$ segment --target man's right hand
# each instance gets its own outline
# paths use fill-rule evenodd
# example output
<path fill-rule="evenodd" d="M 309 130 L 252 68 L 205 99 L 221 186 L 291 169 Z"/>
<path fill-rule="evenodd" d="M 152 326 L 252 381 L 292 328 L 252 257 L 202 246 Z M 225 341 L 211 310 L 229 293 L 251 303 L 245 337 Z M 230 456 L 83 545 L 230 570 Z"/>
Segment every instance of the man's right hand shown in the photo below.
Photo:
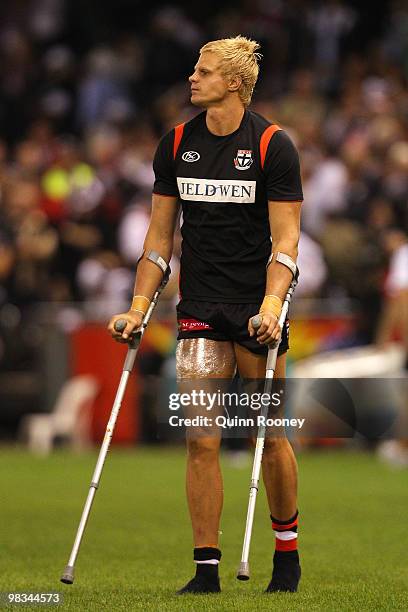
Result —
<path fill-rule="evenodd" d="M 112 316 L 108 326 L 108 330 L 116 341 L 123 343 L 127 343 L 133 331 L 137 330 L 141 326 L 143 319 L 142 313 L 130 310 L 128 312 Z M 123 320 L 127 323 L 125 327 L 122 332 L 118 332 L 115 328 L 115 323 L 119 320 Z"/>

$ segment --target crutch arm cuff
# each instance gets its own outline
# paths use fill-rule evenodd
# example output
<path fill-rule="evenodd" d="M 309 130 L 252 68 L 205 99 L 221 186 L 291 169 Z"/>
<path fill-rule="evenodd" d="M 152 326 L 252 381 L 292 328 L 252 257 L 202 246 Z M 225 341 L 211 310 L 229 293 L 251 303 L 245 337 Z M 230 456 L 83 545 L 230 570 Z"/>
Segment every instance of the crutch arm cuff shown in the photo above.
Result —
<path fill-rule="evenodd" d="M 152 250 L 148 253 L 147 258 L 148 260 L 154 263 L 162 270 L 163 276 L 169 275 L 170 273 L 170 267 L 168 263 L 161 257 L 159 253 L 153 250 Z"/>
<path fill-rule="evenodd" d="M 150 250 L 145 257 L 145 250 L 144 250 L 137 263 L 138 264 L 144 259 L 153 263 L 160 268 L 163 275 L 162 280 L 159 287 L 159 293 L 163 290 L 167 283 L 169 279 L 171 271 L 170 265 L 166 262 L 164 258 L 160 256 L 158 252 L 154 250 Z"/>
<path fill-rule="evenodd" d="M 278 251 L 276 254 L 275 261 L 287 267 L 291 271 L 293 278 L 297 280 L 299 275 L 299 271 L 298 267 L 296 263 L 291 256 L 284 253 Z M 269 258 L 267 263 L 267 267 L 272 263 L 274 255 L 273 251 Z"/>

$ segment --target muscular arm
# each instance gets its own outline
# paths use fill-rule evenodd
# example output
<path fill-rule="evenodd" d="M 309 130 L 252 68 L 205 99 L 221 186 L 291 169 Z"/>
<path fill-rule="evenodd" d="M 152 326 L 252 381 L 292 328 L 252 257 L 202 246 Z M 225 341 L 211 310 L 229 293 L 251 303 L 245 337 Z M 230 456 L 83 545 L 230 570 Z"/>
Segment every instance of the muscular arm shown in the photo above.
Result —
<path fill-rule="evenodd" d="M 269 220 L 272 239 L 272 247 L 274 255 L 274 259 L 268 267 L 267 274 L 266 289 L 265 294 L 274 294 L 284 300 L 287 291 L 292 280 L 292 275 L 290 270 L 285 266 L 275 260 L 277 251 L 287 254 L 296 262 L 298 253 L 298 247 L 300 232 L 300 220 L 301 202 L 281 202 L 269 201 Z"/>
<path fill-rule="evenodd" d="M 267 270 L 266 288 L 265 295 L 277 295 L 283 302 L 292 279 L 292 273 L 286 266 L 276 261 L 276 253 L 281 252 L 290 256 L 296 263 L 297 257 L 300 232 L 300 220 L 301 202 L 287 202 L 269 201 L 269 219 L 274 257 Z M 271 314 L 265 313 L 262 318 L 262 324 L 257 333 L 257 339 L 262 344 L 268 344 L 277 340 L 280 336 L 281 331 L 276 318 Z M 251 336 L 255 334 L 250 321 L 248 327 Z"/>
<path fill-rule="evenodd" d="M 177 197 L 163 196 L 153 194 L 152 203 L 152 212 L 149 227 L 144 242 L 144 255 L 138 265 L 135 282 L 134 295 L 143 295 L 151 299 L 162 279 L 163 275 L 159 267 L 146 258 L 150 251 L 155 251 L 168 263 L 172 257 L 174 234 L 179 206 Z"/>
<path fill-rule="evenodd" d="M 166 262 L 170 261 L 173 249 L 174 232 L 179 208 L 177 197 L 153 194 L 151 219 L 144 243 L 144 254 L 138 265 L 135 282 L 134 295 L 142 295 L 151 300 L 163 277 L 163 273 L 157 265 L 146 258 L 150 251 L 156 251 Z M 112 316 L 108 326 L 108 330 L 116 340 L 122 341 L 127 339 L 134 329 L 140 326 L 143 318 L 141 313 L 129 309 L 128 312 Z M 115 322 L 120 319 L 128 321 L 125 330 L 121 333 L 116 332 L 114 328 Z"/>

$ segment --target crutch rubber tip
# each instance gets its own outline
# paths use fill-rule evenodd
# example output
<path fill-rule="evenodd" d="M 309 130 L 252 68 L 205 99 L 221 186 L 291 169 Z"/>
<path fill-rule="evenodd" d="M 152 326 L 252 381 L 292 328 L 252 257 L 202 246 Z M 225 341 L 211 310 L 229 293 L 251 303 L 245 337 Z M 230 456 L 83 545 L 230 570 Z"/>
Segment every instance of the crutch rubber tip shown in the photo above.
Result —
<path fill-rule="evenodd" d="M 258 329 L 261 326 L 262 322 L 262 316 L 260 315 L 256 315 L 251 319 L 251 323 L 254 329 Z"/>
<path fill-rule="evenodd" d="M 126 320 L 122 319 L 120 319 L 115 322 L 114 327 L 115 331 L 120 333 L 121 331 L 122 333 L 127 324 Z"/>
<path fill-rule="evenodd" d="M 247 562 L 241 562 L 240 566 L 239 567 L 237 575 L 237 579 L 243 581 L 249 580 L 250 576 L 249 567 L 249 563 Z"/>
<path fill-rule="evenodd" d="M 61 581 L 62 582 L 66 584 L 73 584 L 74 580 L 74 567 L 69 565 L 67 565 L 64 570 L 64 573 L 62 574 Z"/>

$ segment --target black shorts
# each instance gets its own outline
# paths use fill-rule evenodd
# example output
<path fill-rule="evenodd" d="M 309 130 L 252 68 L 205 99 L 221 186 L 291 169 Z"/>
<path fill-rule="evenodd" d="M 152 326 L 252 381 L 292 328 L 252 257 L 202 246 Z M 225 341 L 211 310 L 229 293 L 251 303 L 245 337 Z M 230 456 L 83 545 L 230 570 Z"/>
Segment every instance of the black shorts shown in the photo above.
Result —
<path fill-rule="evenodd" d="M 249 337 L 248 328 L 248 319 L 259 312 L 260 303 L 248 304 L 205 302 L 183 299 L 177 306 L 178 335 L 177 339 L 207 338 L 212 340 L 236 342 L 257 355 L 267 355 L 268 349 L 266 345 L 260 345 L 254 337 Z M 289 320 L 286 319 L 279 348 L 278 355 L 285 353 L 289 348 Z"/>

